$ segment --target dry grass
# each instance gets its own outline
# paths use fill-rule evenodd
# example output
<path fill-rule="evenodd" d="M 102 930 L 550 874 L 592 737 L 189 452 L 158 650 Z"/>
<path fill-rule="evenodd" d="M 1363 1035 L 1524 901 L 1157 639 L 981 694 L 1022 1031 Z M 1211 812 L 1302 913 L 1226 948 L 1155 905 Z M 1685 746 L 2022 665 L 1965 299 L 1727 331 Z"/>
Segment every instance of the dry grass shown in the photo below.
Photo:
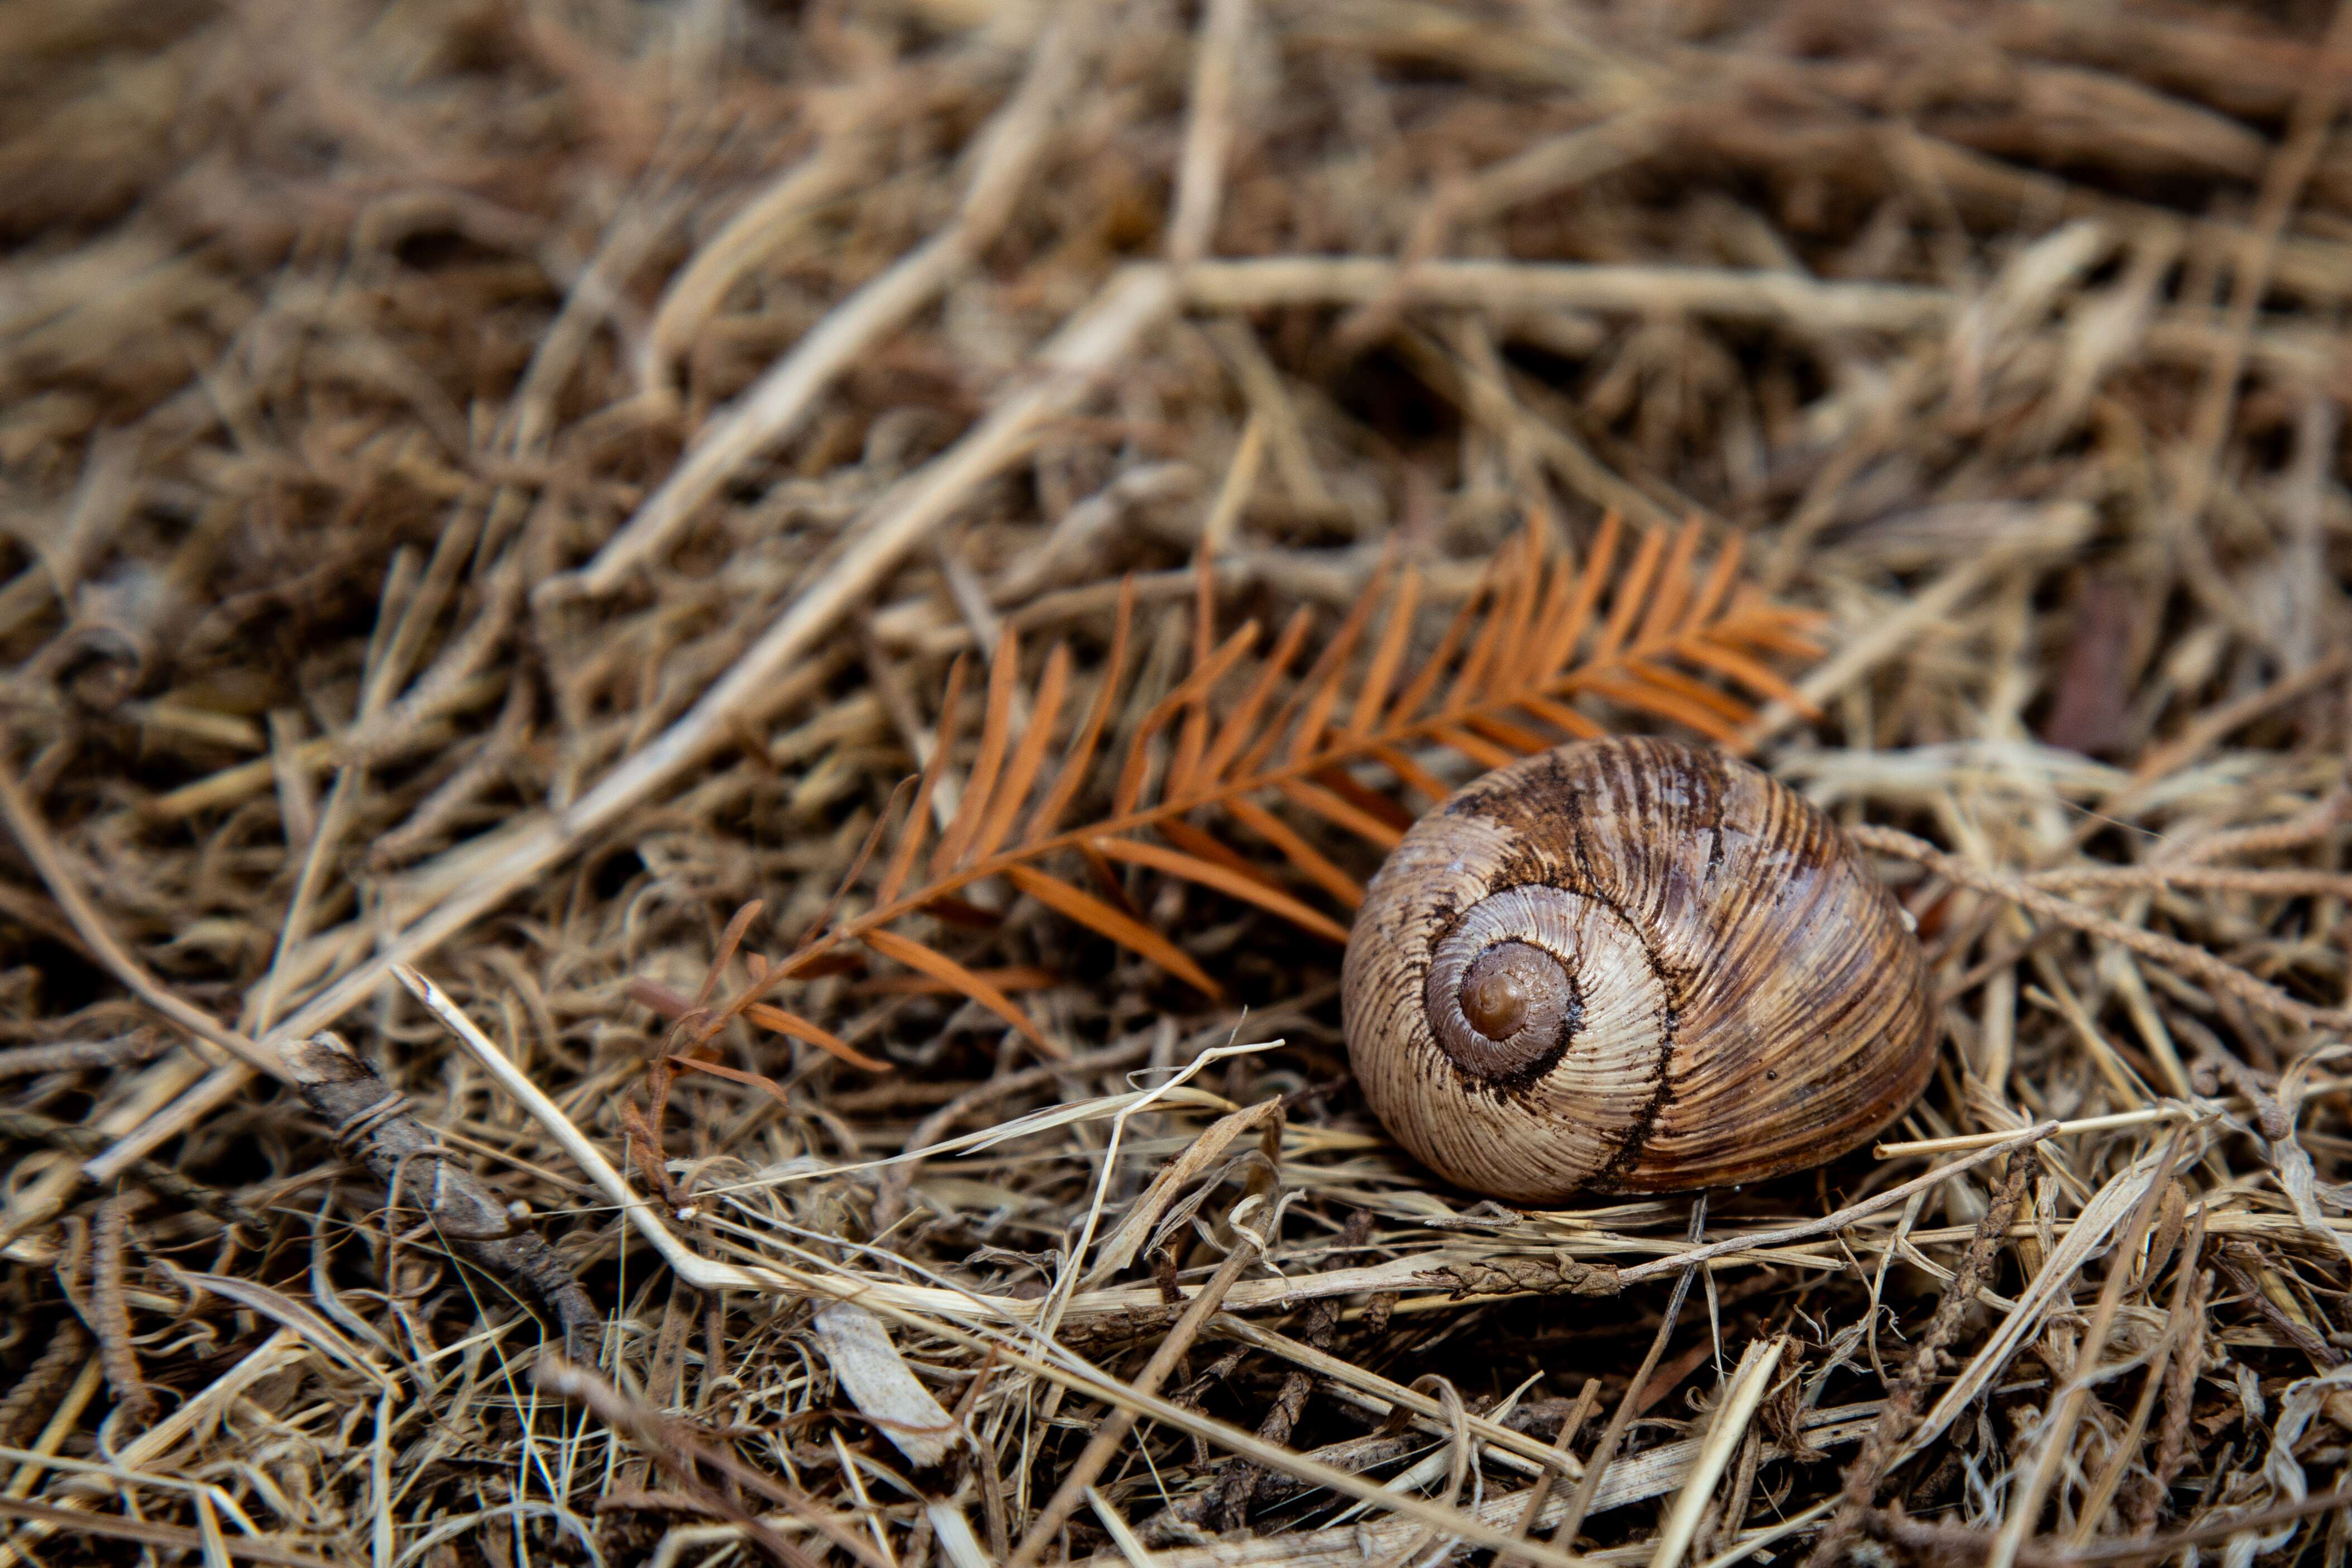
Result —
<path fill-rule="evenodd" d="M 2352 303 L 2352 6 L 1419 5 L 1412 0 L 482 4 L 468 0 L 94 0 L 0 11 L 0 1563 L 712 1563 L 1733 1562 L 2344 1563 L 2352 1436 L 2352 1089 L 2346 331 Z M 1389 1145 L 1347 1084 L 1329 939 L 1394 825 L 1483 765 L 1566 731 L 1688 725 L 1745 748 L 1858 830 L 1921 925 L 1946 1025 L 1937 1079 L 1882 1149 L 1752 1191 L 1520 1214 L 1443 1188 Z M 360 1059 L 323 1097 L 310 1039 L 331 1026 Z"/>

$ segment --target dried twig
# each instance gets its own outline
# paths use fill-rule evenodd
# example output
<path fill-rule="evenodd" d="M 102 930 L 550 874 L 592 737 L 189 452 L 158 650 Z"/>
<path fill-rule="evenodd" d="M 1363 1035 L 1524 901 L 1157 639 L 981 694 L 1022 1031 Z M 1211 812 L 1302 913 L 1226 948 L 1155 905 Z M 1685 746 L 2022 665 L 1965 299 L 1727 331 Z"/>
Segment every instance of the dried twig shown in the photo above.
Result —
<path fill-rule="evenodd" d="M 100 1203 L 91 1229 L 89 1290 L 92 1331 L 96 1335 L 102 1364 L 117 1406 L 131 1429 L 143 1427 L 152 1420 L 157 1402 L 144 1377 L 131 1342 L 129 1312 L 124 1298 L 124 1254 L 133 1202 L 119 1193 Z"/>
<path fill-rule="evenodd" d="M 407 1100 L 335 1034 L 324 1031 L 288 1053 L 288 1068 L 310 1107 L 328 1121 L 332 1136 L 385 1187 L 387 1208 L 397 1213 L 404 1199 L 417 1205 L 439 1239 L 452 1253 L 526 1293 L 552 1314 L 562 1342 L 572 1354 L 593 1350 L 602 1329 L 601 1314 L 568 1268 L 539 1235 L 519 1226 L 504 1202 L 465 1167 L 457 1151 L 448 1148 L 408 1109 Z"/>
<path fill-rule="evenodd" d="M 1842 1476 L 1837 1511 L 1805 1559 L 1804 1568 L 1823 1568 L 1838 1560 L 1907 1437 L 1922 1392 L 1937 1373 L 1942 1357 L 1957 1333 L 1962 1312 L 1973 1302 L 2016 1214 L 2029 1183 L 2041 1166 L 2036 1153 L 2028 1149 L 2011 1160 L 1996 1195 L 1979 1222 L 1959 1263 L 1942 1291 L 1934 1315 L 1889 1394 L 1877 1424 Z"/>
<path fill-rule="evenodd" d="M 221 1048 L 257 1071 L 274 1072 L 278 1068 L 267 1051 L 191 1005 L 156 980 L 119 941 L 67 864 L 7 761 L 0 757 L 0 814 L 81 938 L 115 977 L 152 1012 L 198 1039 Z"/>
<path fill-rule="evenodd" d="M 1051 21 L 1017 91 L 974 141 L 980 155 L 958 219 L 844 302 L 707 429 L 677 468 L 577 575 L 551 579 L 541 593 L 608 595 L 641 567 L 722 483 L 758 451 L 786 437 L 835 376 L 930 300 L 953 275 L 984 249 L 1011 212 L 1012 201 L 1085 63 L 1087 6 L 1074 6 Z"/>
<path fill-rule="evenodd" d="M 89 1348 L 89 1336 L 71 1318 L 57 1325 L 45 1348 L 18 1376 L 0 1400 L 0 1444 L 17 1447 L 31 1436 L 30 1429 L 44 1418 L 43 1411 L 81 1366 Z"/>
<path fill-rule="evenodd" d="M 2352 1011 L 2311 1006 L 2200 948 L 2137 926 L 2132 926 L 2058 897 L 2020 879 L 1981 869 L 1934 847 L 1923 840 L 1893 829 L 1866 825 L 1851 833 L 1861 847 L 1915 862 L 1949 881 L 2001 897 L 2034 913 L 2137 952 L 2200 981 L 2252 1006 L 2306 1028 L 2352 1029 Z"/>
<path fill-rule="evenodd" d="M 226 1222 L 243 1226 L 257 1236 L 264 1228 L 259 1216 L 249 1207 L 219 1189 L 193 1180 L 175 1169 L 144 1158 L 131 1163 L 126 1173 L 159 1195 L 196 1206 Z M 43 1143 L 81 1158 L 94 1155 L 110 1146 L 110 1140 L 100 1133 L 27 1112 L 0 1110 L 0 1138 Z"/>
<path fill-rule="evenodd" d="M 1085 1499 L 1086 1492 L 1133 1431 L 1138 1411 L 1124 1405 L 1101 1424 L 1067 1472 L 1059 1489 L 1040 1511 L 1009 1561 L 1013 1568 L 1029 1568 L 1038 1562 Z M 1244 1268 L 1256 1259 L 1257 1247 L 1244 1236 L 1205 1285 L 1195 1295 L 1133 1382 L 1133 1394 L 1144 1399 L 1155 1394 Z"/>
<path fill-rule="evenodd" d="M 141 1031 L 101 1041 L 73 1041 L 0 1049 L 0 1079 L 61 1071 L 87 1070 L 135 1063 L 154 1058 L 169 1047 L 157 1031 Z"/>
<path fill-rule="evenodd" d="M 797 1489 L 774 1481 L 719 1447 L 700 1440 L 685 1423 L 659 1415 L 628 1398 L 592 1371 L 559 1357 L 540 1362 L 533 1369 L 534 1382 L 552 1394 L 582 1403 L 600 1419 L 632 1436 L 667 1471 L 714 1513 L 735 1521 L 761 1548 L 781 1562 L 806 1568 L 817 1560 L 760 1521 L 698 1473 L 706 1468 L 785 1507 L 795 1519 L 822 1533 L 832 1546 L 869 1568 L 887 1568 L 887 1563 L 848 1526 Z"/>
<path fill-rule="evenodd" d="M 1198 1516 L 1222 1531 L 1245 1526 L 1266 1471 L 1244 1459 L 1234 1459 L 1221 1469 L 1215 1485 L 1202 1494 Z M 1302 1370 L 1292 1370 L 1286 1376 L 1256 1434 L 1261 1440 L 1277 1446 L 1287 1445 L 1313 1385 L 1311 1377 Z M 1299 1336 L 1302 1343 L 1316 1351 L 1328 1351 L 1339 1318 L 1338 1298 L 1324 1298 L 1308 1308 L 1306 1323 Z M 1362 1247 L 1370 1234 L 1371 1215 L 1360 1209 L 1350 1215 L 1336 1244 L 1341 1251 Z"/>

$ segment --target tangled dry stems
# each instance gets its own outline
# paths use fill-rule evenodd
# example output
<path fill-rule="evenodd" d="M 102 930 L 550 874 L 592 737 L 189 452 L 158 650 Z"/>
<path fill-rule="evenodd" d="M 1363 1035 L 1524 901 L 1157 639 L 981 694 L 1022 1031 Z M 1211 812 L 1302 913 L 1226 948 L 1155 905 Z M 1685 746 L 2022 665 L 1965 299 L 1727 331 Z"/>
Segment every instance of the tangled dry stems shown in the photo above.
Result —
<path fill-rule="evenodd" d="M 0 19 L 9 252 L 0 265 L 8 859 L 0 871 L 0 1130 L 12 1161 L 0 1216 L 0 1557 L 16 1560 L 979 1562 L 1059 1554 L 1170 1563 L 1826 1559 L 2342 1561 L 2352 1415 L 2341 1053 L 2347 779 L 2343 314 L 2352 299 L 2352 163 L 2340 125 L 2347 24 L 2300 9 L 1444 7 L 1301 0 L 1038 6 L 358 7 L 238 3 L 18 8 Z M 1940 1077 L 1885 1148 L 1755 1192 L 1523 1215 L 1440 1189 L 1391 1150 L 1347 1089 L 1332 999 L 1337 949 L 1231 879 L 1266 874 L 1335 925 L 1388 820 L 1512 747 L 1538 709 L 1409 740 L 1226 817 L 1172 811 L 1156 865 L 1070 839 L 1059 863 L 969 875 L 846 966 L 806 942 L 871 913 L 917 773 L 941 877 L 997 829 L 975 772 L 1043 784 L 1085 697 L 1101 694 L 1104 773 L 1071 773 L 1071 823 L 1110 822 L 1133 757 L 1159 781 L 1204 763 L 1249 682 L 1198 679 L 1235 626 L 1290 625 L 1352 698 L 1434 657 L 1449 616 L 1512 624 L 1492 571 L 1538 538 L 1570 582 L 1614 512 L 1654 564 L 1593 580 L 1645 614 L 1673 541 L 1819 616 L 1820 660 L 1759 658 L 1776 685 L 1562 689 L 1569 728 L 1711 721 L 1879 849 L 1935 961 L 1946 1031 Z M 400 1094 L 321 1110 L 268 1079 L 332 1026 Z M 499 1203 L 600 1317 L 576 1363 L 483 1206 Z M 1419 604 L 1346 638 L 1381 574 L 1411 571 Z M 393 981 L 414 963 L 437 980 L 444 1018 Z M 370 1168 L 397 1110 L 412 1161 Z M 991 690 L 944 699 L 961 653 Z"/>

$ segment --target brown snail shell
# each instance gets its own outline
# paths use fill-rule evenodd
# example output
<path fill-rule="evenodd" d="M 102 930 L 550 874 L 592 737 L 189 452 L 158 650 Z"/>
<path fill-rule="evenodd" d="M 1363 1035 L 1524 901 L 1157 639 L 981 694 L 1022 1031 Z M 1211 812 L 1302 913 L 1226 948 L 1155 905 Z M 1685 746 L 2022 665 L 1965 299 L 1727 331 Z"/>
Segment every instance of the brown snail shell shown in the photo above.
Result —
<path fill-rule="evenodd" d="M 1824 1163 L 1870 1137 L 1916 1097 L 1932 1069 L 1935 1042 L 1924 958 L 1903 914 L 1832 822 L 1757 768 L 1706 748 L 1647 737 L 1562 745 L 1485 775 L 1450 796 L 1408 832 L 1371 882 L 1345 952 L 1341 1009 L 1354 1072 L 1371 1108 L 1398 1141 L 1447 1180 L 1510 1201 L 1538 1205 L 1581 1193 L 1676 1191 L 1750 1182 Z"/>

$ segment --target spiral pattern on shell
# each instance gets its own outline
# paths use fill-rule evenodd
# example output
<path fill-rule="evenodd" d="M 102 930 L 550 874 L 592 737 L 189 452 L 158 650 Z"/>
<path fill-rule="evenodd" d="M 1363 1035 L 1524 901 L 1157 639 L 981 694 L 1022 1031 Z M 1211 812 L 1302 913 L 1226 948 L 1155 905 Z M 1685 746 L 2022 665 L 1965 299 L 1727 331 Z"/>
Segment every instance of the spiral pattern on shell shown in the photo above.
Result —
<path fill-rule="evenodd" d="M 1707 749 L 1658 739 L 1630 738 L 1566 745 L 1492 773 L 1456 792 L 1409 831 L 1372 881 L 1350 937 L 1343 970 L 1342 1011 L 1354 1072 L 1371 1107 L 1402 1144 L 1451 1182 L 1515 1202 L 1547 1203 L 1581 1193 L 1673 1191 L 1749 1182 L 1823 1163 L 1868 1138 L 1916 1098 L 1932 1069 L 1934 1038 L 1924 959 L 1903 915 L 1832 823 L 1792 792 L 1751 766 Z"/>

